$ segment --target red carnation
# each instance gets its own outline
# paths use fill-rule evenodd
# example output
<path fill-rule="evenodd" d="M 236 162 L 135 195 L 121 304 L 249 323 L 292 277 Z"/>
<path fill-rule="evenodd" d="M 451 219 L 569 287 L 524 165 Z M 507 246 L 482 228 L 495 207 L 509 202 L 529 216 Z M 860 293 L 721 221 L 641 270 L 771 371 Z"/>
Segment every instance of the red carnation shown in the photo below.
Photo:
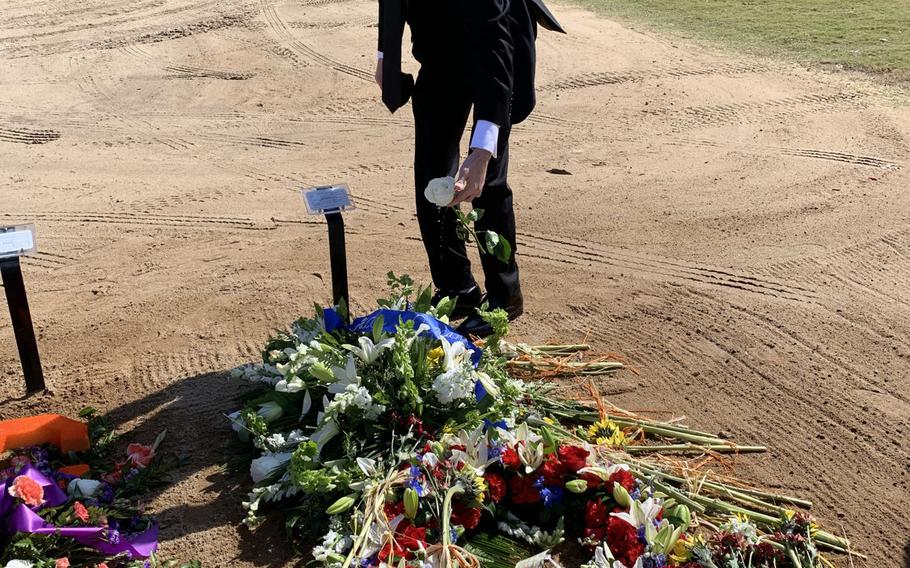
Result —
<path fill-rule="evenodd" d="M 409 522 L 403 531 L 400 524 L 398 528 L 401 534 L 397 538 L 400 545 L 407 550 L 418 550 L 422 547 L 426 548 L 426 528 L 413 526 Z"/>
<path fill-rule="evenodd" d="M 451 520 L 452 519 L 452 524 L 461 525 L 467 530 L 473 530 L 479 523 L 482 513 L 481 509 L 468 507 L 458 503 L 457 502 L 453 507 Z"/>
<path fill-rule="evenodd" d="M 510 479 L 510 492 L 513 503 L 520 505 L 523 504 L 532 504 L 540 501 L 540 495 L 538 491 L 534 486 L 535 478 L 528 476 L 518 476 Z"/>
<path fill-rule="evenodd" d="M 551 454 L 538 471 L 544 478 L 545 484 L 549 486 L 562 486 L 564 485 L 562 477 L 564 471 L 563 466 L 558 460 L 556 456 Z"/>
<path fill-rule="evenodd" d="M 586 460 L 590 453 L 583 448 L 576 446 L 560 446 L 557 451 L 558 458 L 562 465 L 566 473 L 575 473 L 586 466 Z"/>
<path fill-rule="evenodd" d="M 587 501 L 585 508 L 585 523 L 586 527 L 591 528 L 605 527 L 609 517 L 609 512 L 605 504 L 599 500 Z"/>
<path fill-rule="evenodd" d="M 396 501 L 394 502 L 386 502 L 383 507 L 386 517 L 391 520 L 400 515 L 404 515 L 404 505 L 403 501 Z"/>
<path fill-rule="evenodd" d="M 517 452 L 512 448 L 506 448 L 501 455 L 502 462 L 504 466 L 513 469 L 517 469 L 521 467 L 521 462 Z"/>
<path fill-rule="evenodd" d="M 623 563 L 626 566 L 633 566 L 637 560 L 645 551 L 645 545 L 639 538 L 637 529 L 625 521 L 616 517 L 610 517 L 608 521 L 606 532 L 606 539 L 609 547 L 616 559 Z"/>
<path fill-rule="evenodd" d="M 488 488 L 490 498 L 493 503 L 499 503 L 505 495 L 506 489 L 504 480 L 500 474 L 492 472 L 486 472 L 484 475 Z"/>
<path fill-rule="evenodd" d="M 636 481 L 633 475 L 628 470 L 620 469 L 611 475 L 606 483 L 608 491 L 612 494 L 613 483 L 616 482 L 626 489 L 630 493 L 634 491 L 636 487 Z"/>
<path fill-rule="evenodd" d="M 378 554 L 379 559 L 386 563 L 392 563 L 388 561 L 398 558 L 410 559 L 414 557 L 413 551 L 421 549 L 421 546 L 426 547 L 426 528 L 419 528 L 414 526 L 407 520 L 403 520 L 397 526 L 393 541 L 388 543 L 382 548 Z"/>

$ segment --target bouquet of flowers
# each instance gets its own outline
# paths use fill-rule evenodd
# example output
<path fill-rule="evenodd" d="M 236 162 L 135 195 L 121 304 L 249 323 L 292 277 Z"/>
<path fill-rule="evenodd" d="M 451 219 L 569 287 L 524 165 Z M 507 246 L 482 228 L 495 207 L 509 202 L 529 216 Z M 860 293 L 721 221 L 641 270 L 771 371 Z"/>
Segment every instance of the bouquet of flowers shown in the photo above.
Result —
<path fill-rule="evenodd" d="M 552 380 L 561 375 L 606 375 L 623 369 L 620 361 L 580 359 L 586 345 L 530 346 L 507 342 L 508 322 L 505 313 L 480 311 L 496 332 L 484 342 L 471 343 L 446 324 L 452 301 L 430 305 L 430 293 L 390 274 L 391 296 L 379 301 L 380 310 L 347 324 L 343 311 L 317 308 L 314 319 L 300 319 L 268 341 L 261 363 L 235 369 L 233 377 L 253 384 L 240 409 L 228 416 L 239 440 L 236 464 L 249 468 L 253 486 L 245 503 L 247 525 L 255 526 L 273 513 L 283 515 L 289 540 L 324 567 L 527 567 L 553 565 L 574 546 L 587 550 L 590 568 L 820 566 L 820 547 L 847 553 L 850 543 L 820 530 L 801 508 L 810 505 L 805 500 L 758 491 L 708 470 L 706 464 L 722 454 L 764 451 L 761 446 L 743 446 L 672 423 L 651 421 L 606 404 L 592 387 L 590 404 L 554 397 Z"/>
<path fill-rule="evenodd" d="M 146 515 L 136 499 L 150 490 L 167 482 L 167 470 L 174 462 L 159 450 L 166 436 L 162 432 L 151 445 L 130 442 L 121 454 L 117 437 L 96 414 L 93 409 L 85 409 L 80 416 L 88 419 L 91 444 L 89 451 L 64 453 L 51 444 L 14 449 L 0 460 L 0 565 L 9 568 L 65 568 L 71 566 L 85 566 L 103 568 L 194 567 L 199 563 L 181 564 L 156 559 L 158 525 L 153 516 Z"/>

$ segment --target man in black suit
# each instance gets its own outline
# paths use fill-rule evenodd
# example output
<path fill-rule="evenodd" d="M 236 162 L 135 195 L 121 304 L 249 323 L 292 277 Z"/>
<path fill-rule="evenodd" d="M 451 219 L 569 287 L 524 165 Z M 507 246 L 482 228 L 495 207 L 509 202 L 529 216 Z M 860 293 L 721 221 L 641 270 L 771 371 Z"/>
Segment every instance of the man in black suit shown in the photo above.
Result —
<path fill-rule="evenodd" d="M 512 125 L 524 120 L 534 107 L 535 42 L 538 23 L 548 29 L 563 31 L 540 0 L 379 0 L 379 58 L 376 74 L 384 102 L 393 113 L 412 97 L 415 123 L 415 178 L 417 215 L 438 300 L 445 296 L 458 297 L 453 318 L 469 316 L 458 328 L 463 334 L 489 335 L 490 327 L 473 313 L 485 299 L 491 308 L 504 308 L 512 320 L 523 312 L 523 300 L 515 258 L 516 234 L 512 192 L 507 182 L 509 136 Z M 457 235 L 457 218 L 451 207 L 467 201 L 485 213 L 475 224 L 476 231 L 493 230 L 511 243 L 514 252 L 507 263 L 489 254 L 481 253 L 487 295 L 483 298 L 472 274 L 464 243 Z M 423 193 L 431 178 L 456 176 L 455 197 L 449 207 L 438 207 L 425 199 Z M 405 21 L 411 29 L 412 53 L 421 66 L 416 81 L 401 72 L 401 43 Z M 473 106 L 473 123 L 470 150 L 460 167 L 460 141 Z"/>

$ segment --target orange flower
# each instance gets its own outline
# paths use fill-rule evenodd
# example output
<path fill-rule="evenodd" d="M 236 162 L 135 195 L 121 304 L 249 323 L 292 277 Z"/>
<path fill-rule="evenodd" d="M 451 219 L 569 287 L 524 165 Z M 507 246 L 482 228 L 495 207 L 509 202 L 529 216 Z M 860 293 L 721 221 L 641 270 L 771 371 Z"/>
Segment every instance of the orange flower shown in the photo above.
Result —
<path fill-rule="evenodd" d="M 55 568 L 70 568 L 70 561 L 66 558 L 61 558 L 57 560 L 55 564 Z"/>
<path fill-rule="evenodd" d="M 87 509 L 81 502 L 75 501 L 73 505 L 74 513 L 79 520 L 86 523 L 88 522 L 90 517 Z"/>
<path fill-rule="evenodd" d="M 27 476 L 21 475 L 16 478 L 8 490 L 9 493 L 12 497 L 20 499 L 27 505 L 33 507 L 40 506 L 44 501 L 44 491 L 42 486 L 37 482 Z"/>
<path fill-rule="evenodd" d="M 154 456 L 154 451 L 150 446 L 134 443 L 128 445 L 127 452 L 129 461 L 136 467 L 144 468 L 150 463 Z"/>

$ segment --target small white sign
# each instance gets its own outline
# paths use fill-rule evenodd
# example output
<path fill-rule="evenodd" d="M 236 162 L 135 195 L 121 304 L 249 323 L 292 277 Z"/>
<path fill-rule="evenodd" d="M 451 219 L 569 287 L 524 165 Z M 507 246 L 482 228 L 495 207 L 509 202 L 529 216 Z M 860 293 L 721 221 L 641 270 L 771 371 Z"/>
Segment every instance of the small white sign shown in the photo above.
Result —
<path fill-rule="evenodd" d="M 339 185 L 324 186 L 302 190 L 303 197 L 305 202 L 308 213 L 312 215 L 321 215 L 327 213 L 331 213 L 344 211 L 355 208 L 347 184 L 337 184 Z"/>
<path fill-rule="evenodd" d="M 4 227 L 0 226 L 0 258 L 7 258 L 20 256 L 35 252 L 37 250 L 35 238 L 35 228 L 34 224 L 21 225 Z"/>

